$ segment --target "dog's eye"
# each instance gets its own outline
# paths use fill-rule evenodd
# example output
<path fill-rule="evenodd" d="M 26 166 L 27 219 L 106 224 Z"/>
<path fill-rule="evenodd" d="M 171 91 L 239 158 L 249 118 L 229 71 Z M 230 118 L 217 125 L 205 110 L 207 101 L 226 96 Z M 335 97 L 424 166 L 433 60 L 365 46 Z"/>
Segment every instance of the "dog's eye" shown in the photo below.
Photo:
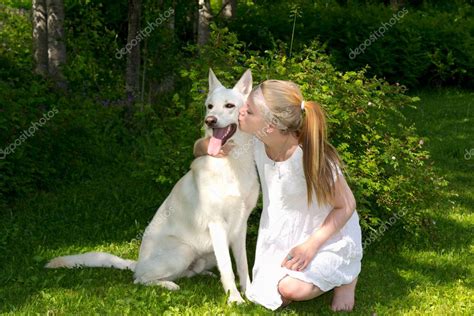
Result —
<path fill-rule="evenodd" d="M 213 105 L 212 104 L 208 104 L 207 107 L 208 109 L 212 109 L 213 107 Z"/>
<path fill-rule="evenodd" d="M 233 108 L 236 106 L 234 104 L 228 103 L 224 105 L 226 106 L 224 107 L 229 108 Z"/>

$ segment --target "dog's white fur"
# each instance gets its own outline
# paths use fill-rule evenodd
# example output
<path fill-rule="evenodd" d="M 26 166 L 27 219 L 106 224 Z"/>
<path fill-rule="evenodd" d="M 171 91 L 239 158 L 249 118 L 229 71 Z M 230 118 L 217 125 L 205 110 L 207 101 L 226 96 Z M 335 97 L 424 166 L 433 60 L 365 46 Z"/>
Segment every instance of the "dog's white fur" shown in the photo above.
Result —
<path fill-rule="evenodd" d="M 134 270 L 134 282 L 149 285 L 160 285 L 172 290 L 180 289 L 173 281 L 178 278 L 203 273 L 217 264 L 224 290 L 230 293 L 229 302 L 244 302 L 236 287 L 229 249 L 229 245 L 233 252 L 239 277 L 241 289 L 244 293 L 250 282 L 246 251 L 246 230 L 247 220 L 257 201 L 259 190 L 256 171 L 251 151 L 241 147 L 251 142 L 251 136 L 238 130 L 228 141 L 232 140 L 235 145 L 234 150 L 239 150 L 239 156 L 229 155 L 223 158 L 217 158 L 207 155 L 196 158 L 191 165 L 190 171 L 178 181 L 158 210 L 143 236 L 138 261 L 126 260 L 107 253 L 94 252 L 54 258 L 45 266 L 49 268 L 86 266 L 91 267 L 110 267 Z M 210 69 L 209 76 L 209 93 L 205 105 L 212 104 L 213 108 L 207 111 L 206 117 L 211 115 L 217 117 L 217 127 L 224 127 L 230 124 L 238 124 L 238 112 L 251 90 L 253 80 L 249 69 L 232 89 L 225 89 Z M 207 127 L 206 136 L 212 136 L 212 129 Z M 225 108 L 228 103 L 236 104 L 234 108 Z"/>

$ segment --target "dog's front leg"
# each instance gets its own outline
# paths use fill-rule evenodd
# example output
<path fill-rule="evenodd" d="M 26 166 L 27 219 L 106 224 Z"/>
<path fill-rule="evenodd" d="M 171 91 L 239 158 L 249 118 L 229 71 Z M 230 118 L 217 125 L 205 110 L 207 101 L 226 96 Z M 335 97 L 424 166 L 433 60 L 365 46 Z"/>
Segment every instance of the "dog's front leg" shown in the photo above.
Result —
<path fill-rule="evenodd" d="M 247 255 L 246 248 L 246 234 L 247 226 L 245 222 L 242 226 L 237 235 L 235 240 L 231 243 L 231 247 L 233 252 L 236 263 L 237 271 L 239 276 L 240 284 L 240 288 L 243 293 L 245 293 L 248 286 L 249 286 L 250 282 L 248 267 Z"/>
<path fill-rule="evenodd" d="M 225 291 L 230 293 L 228 301 L 229 303 L 234 302 L 239 303 L 243 303 L 244 301 L 239 293 L 235 284 L 235 277 L 232 269 L 232 265 L 229 250 L 229 245 L 227 235 L 225 230 L 222 225 L 214 222 L 209 224 L 209 229 L 214 251 L 216 258 L 219 271 L 221 275 L 221 280 Z"/>

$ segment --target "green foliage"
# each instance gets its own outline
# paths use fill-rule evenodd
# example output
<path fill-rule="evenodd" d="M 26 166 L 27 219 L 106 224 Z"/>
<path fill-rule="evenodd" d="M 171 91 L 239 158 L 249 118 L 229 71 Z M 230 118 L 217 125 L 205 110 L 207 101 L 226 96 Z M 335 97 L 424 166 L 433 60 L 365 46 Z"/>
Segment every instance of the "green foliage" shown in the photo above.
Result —
<path fill-rule="evenodd" d="M 125 119 L 121 105 L 128 100 L 119 100 L 122 89 L 120 62 L 115 66 L 115 49 L 121 45 L 114 40 L 115 33 L 104 28 L 100 4 L 89 3 L 79 7 L 72 4 L 68 9 L 70 20 L 67 24 L 70 63 L 66 71 L 71 93 L 53 92 L 48 83 L 36 78 L 27 78 L 25 74 L 31 71 L 31 49 L 26 40 L 30 25 L 26 15 L 5 13 L 12 26 L 0 33 L 3 39 L 17 49 L 4 51 L 0 71 L 5 77 L 0 83 L 5 92 L 0 97 L 3 105 L 1 142 L 6 146 L 15 141 L 23 131 L 49 111 L 55 109 L 59 112 L 33 137 L 28 138 L 15 152 L 0 162 L 1 174 L 0 195 L 13 197 L 37 190 L 50 188 L 60 179 L 78 180 L 87 178 L 91 168 L 114 162 L 121 156 L 131 153 L 136 164 L 132 170 L 134 175 L 144 180 L 152 179 L 164 188 L 169 188 L 186 172 L 192 159 L 192 144 L 198 138 L 203 119 L 208 70 L 211 66 L 225 85 L 231 86 L 247 67 L 252 69 L 255 83 L 269 78 L 290 79 L 301 85 L 306 99 L 319 101 L 329 114 L 330 139 L 339 150 L 347 166 L 348 178 L 357 197 L 359 213 L 365 230 L 375 229 L 397 212 L 411 210 L 402 218 L 407 230 L 415 230 L 420 227 L 423 216 L 422 198 L 426 199 L 442 181 L 432 173 L 428 158 L 413 127 L 406 123 L 399 109 L 414 105 L 416 100 L 402 94 L 403 86 L 391 85 L 381 79 L 367 79 L 367 69 L 343 73 L 336 70 L 324 52 L 326 47 L 314 42 L 306 46 L 299 46 L 289 59 L 287 46 L 280 41 L 277 48 L 260 53 L 251 50 L 252 46 L 239 41 L 236 35 L 214 25 L 210 45 L 200 48 L 188 44 L 174 70 L 149 62 L 150 70 L 178 73 L 181 77 L 172 79 L 176 91 L 164 94 L 157 103 L 136 103 L 132 116 Z M 443 59 L 439 53 L 433 55 L 446 79 L 451 70 L 443 66 Z M 150 48 L 162 47 L 159 41 L 153 34 L 149 40 Z M 156 16 L 149 12 L 148 19 Z M 159 7 L 152 12 L 159 13 Z"/>
<path fill-rule="evenodd" d="M 171 102 L 172 106 L 166 107 L 145 105 L 142 111 L 137 111 L 132 122 L 132 129 L 135 135 L 135 142 L 134 146 L 137 163 L 137 168 L 134 173 L 135 176 L 141 178 L 145 181 L 151 179 L 160 185 L 165 191 L 171 188 L 187 171 L 192 160 L 193 145 L 198 136 L 202 121 L 200 113 L 195 113 L 194 107 L 186 107 L 177 93 Z"/>
<path fill-rule="evenodd" d="M 87 75 L 80 76 L 81 67 L 73 61 L 67 73 L 71 79 L 70 86 L 76 93 L 56 91 L 53 84 L 32 74 L 31 25 L 28 12 L 10 8 L 0 13 L 6 27 L 0 29 L 0 37 L 2 44 L 0 48 L 0 123 L 0 141 L 1 147 L 0 158 L 0 207 L 6 207 L 7 203 L 26 194 L 48 189 L 63 181 L 78 181 L 88 177 L 92 169 L 114 162 L 119 154 L 117 148 L 127 140 L 122 119 L 122 109 L 118 107 L 109 107 L 102 101 L 95 98 L 93 93 L 87 94 L 82 89 L 84 84 L 90 91 L 93 84 L 100 84 L 105 87 L 101 80 L 95 82 L 89 75 L 106 78 L 104 73 L 109 71 L 106 67 L 97 74 L 88 68 Z M 120 80 L 112 80 L 111 76 L 108 80 L 113 87 Z M 99 88 L 105 99 L 108 90 Z M 69 58 L 76 62 L 78 58 Z M 92 63 L 89 58 L 89 67 Z"/>
<path fill-rule="evenodd" d="M 364 52 L 351 59 L 350 54 L 383 25 L 388 23 L 396 12 L 380 3 L 364 4 L 349 2 L 345 5 L 339 5 L 333 1 L 299 1 L 302 17 L 296 19 L 295 42 L 296 47 L 300 48 L 314 39 L 327 43 L 327 50 L 334 65 L 341 70 L 355 70 L 370 65 L 367 71 L 369 77 L 376 75 L 393 83 L 398 82 L 410 87 L 419 86 L 457 85 L 472 88 L 474 68 L 474 26 L 474 6 L 459 2 L 449 10 L 443 11 L 436 6 L 427 4 L 420 8 L 408 6 L 404 15 L 392 26 L 387 27 L 383 35 L 369 45 Z M 290 44 L 293 24 L 290 18 L 293 3 L 278 0 L 269 11 L 266 3 L 258 4 L 242 4 L 239 8 L 238 17 L 229 24 L 230 29 L 238 34 L 238 37 L 254 49 L 271 49 L 277 47 L 279 40 Z"/>
<path fill-rule="evenodd" d="M 366 231 L 374 230 L 396 213 L 406 213 L 402 219 L 406 230 L 415 231 L 420 228 L 423 217 L 423 201 L 428 198 L 444 181 L 435 175 L 430 165 L 428 152 L 422 146 L 423 141 L 417 135 L 414 127 L 408 124 L 400 110 L 405 107 L 412 107 L 419 99 L 403 95 L 404 86 L 390 85 L 383 80 L 366 78 L 365 71 L 341 73 L 331 65 L 323 47 L 317 41 L 312 43 L 289 58 L 286 57 L 284 45 L 281 51 L 266 51 L 264 55 L 245 49 L 244 44 L 238 41 L 235 35 L 224 29 L 214 28 L 212 43 L 199 52 L 200 59 L 195 60 L 182 71 L 182 75 L 193 83 L 191 94 L 193 102 L 189 105 L 198 108 L 203 108 L 203 95 L 199 92 L 205 85 L 209 65 L 213 68 L 219 78 L 223 78 L 223 82 L 229 86 L 248 68 L 252 69 L 253 76 L 256 83 L 270 78 L 275 79 L 292 80 L 300 85 L 306 100 L 315 100 L 322 104 L 329 118 L 330 141 L 337 147 L 347 167 L 348 179 L 356 196 L 363 226 Z"/>
<path fill-rule="evenodd" d="M 2 4 L 0 4 L 0 6 L 11 7 L 11 8 L 22 9 L 30 9 L 32 4 L 32 1 L 30 0 L 2 0 Z"/>
<path fill-rule="evenodd" d="M 0 6 L 0 77 L 11 84 L 21 81 L 18 77 L 27 69 L 32 69 L 32 60 L 31 56 L 32 52 L 30 43 L 31 41 L 31 23 L 29 20 L 29 12 L 23 9 L 16 9 Z"/>
<path fill-rule="evenodd" d="M 119 98 L 124 84 L 124 62 L 116 58 L 116 52 L 119 47 L 116 32 L 108 28 L 103 13 L 103 4 L 90 2 L 86 4 L 75 1 L 65 8 L 67 19 L 65 19 L 65 32 L 67 56 L 68 61 L 64 70 L 70 87 L 77 93 L 87 94 L 87 96 L 98 95 L 103 99 L 108 100 Z"/>
<path fill-rule="evenodd" d="M 107 163 L 113 163 L 117 158 L 117 148 L 127 139 L 124 131 L 119 108 L 104 108 L 89 100 L 67 97 L 49 92 L 46 86 L 32 86 L 19 89 L 5 89 L 5 93 L 0 96 L 0 101 L 4 107 L 1 118 L 2 130 L 0 141 L 2 149 L 11 148 L 12 152 L 7 154 L 4 159 L 0 160 L 0 169 L 2 176 L 0 183 L 0 200 L 11 199 L 29 193 L 49 188 L 60 182 L 68 180 L 79 180 L 87 178 L 92 169 Z M 42 98 L 34 97 L 35 93 L 43 96 Z M 18 95 L 25 95 L 29 97 L 22 98 Z M 0 82 L 0 87 L 5 83 Z"/>

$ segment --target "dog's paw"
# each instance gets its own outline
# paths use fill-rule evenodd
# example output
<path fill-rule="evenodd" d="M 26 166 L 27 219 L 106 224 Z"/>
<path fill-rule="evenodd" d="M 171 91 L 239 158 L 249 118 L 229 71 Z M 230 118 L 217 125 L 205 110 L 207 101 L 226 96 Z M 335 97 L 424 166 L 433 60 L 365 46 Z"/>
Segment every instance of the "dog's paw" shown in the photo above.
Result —
<path fill-rule="evenodd" d="M 172 291 L 176 291 L 180 289 L 180 286 L 175 283 L 171 281 L 162 281 L 157 285 L 159 285 L 167 289 Z"/>
<path fill-rule="evenodd" d="M 238 292 L 237 294 L 231 294 L 228 299 L 228 304 L 237 303 L 235 304 L 240 304 L 245 303 L 245 301 Z"/>
<path fill-rule="evenodd" d="M 171 281 L 163 280 L 149 280 L 145 281 L 137 279 L 133 282 L 136 284 L 142 284 L 148 286 L 160 286 L 164 288 L 172 291 L 176 291 L 180 289 L 180 286 L 175 283 Z"/>

